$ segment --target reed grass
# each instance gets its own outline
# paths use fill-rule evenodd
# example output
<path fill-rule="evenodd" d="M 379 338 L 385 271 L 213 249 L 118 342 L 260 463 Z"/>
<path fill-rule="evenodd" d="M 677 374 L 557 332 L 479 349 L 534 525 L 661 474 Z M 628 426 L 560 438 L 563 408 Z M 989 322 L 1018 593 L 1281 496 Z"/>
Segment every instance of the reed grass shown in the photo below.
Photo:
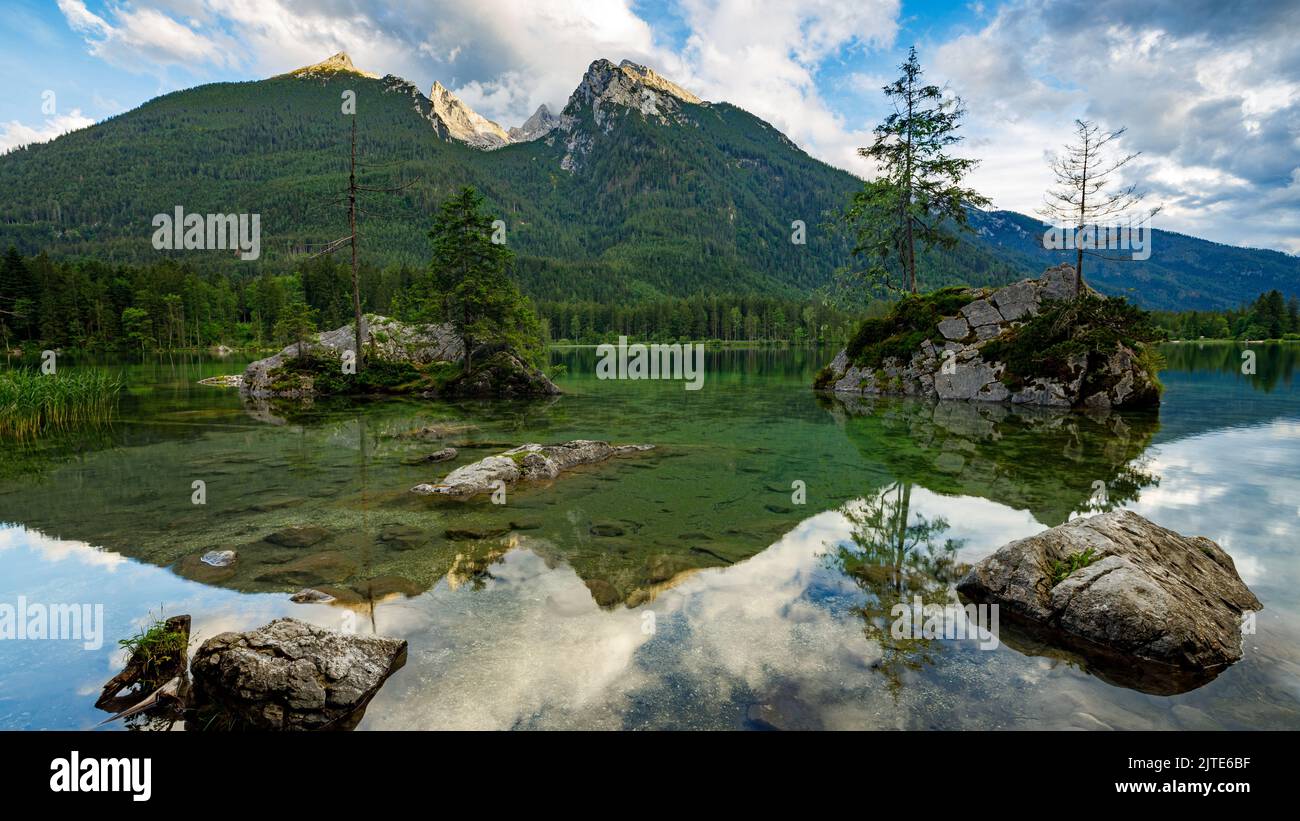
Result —
<path fill-rule="evenodd" d="M 25 369 L 0 372 L 0 436 L 21 439 L 31 439 L 53 432 L 107 425 L 116 410 L 123 384 L 119 377 L 96 370 L 76 370 L 49 375 Z"/>

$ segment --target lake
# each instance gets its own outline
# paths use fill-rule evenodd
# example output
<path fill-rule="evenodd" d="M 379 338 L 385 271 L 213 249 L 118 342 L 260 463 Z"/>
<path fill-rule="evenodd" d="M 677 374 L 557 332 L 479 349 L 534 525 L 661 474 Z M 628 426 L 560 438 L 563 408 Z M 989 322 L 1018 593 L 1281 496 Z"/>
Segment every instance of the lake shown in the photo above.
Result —
<path fill-rule="evenodd" d="M 192 614 L 194 642 L 289 615 L 328 627 L 399 636 L 409 641 L 409 660 L 372 701 L 361 729 L 468 728 L 1025 729 L 1300 729 L 1300 392 L 1294 382 L 1297 345 L 1257 346 L 1257 373 L 1243 376 L 1238 346 L 1195 343 L 1165 346 L 1165 402 L 1158 412 L 1085 414 L 891 399 L 846 403 L 813 394 L 811 379 L 833 350 L 710 350 L 703 389 L 689 392 L 681 382 L 596 380 L 594 349 L 556 349 L 565 395 L 543 402 L 376 401 L 354 406 L 245 407 L 232 389 L 197 385 L 202 377 L 240 371 L 246 359 L 167 356 L 107 367 L 124 372 L 129 386 L 112 429 L 4 447 L 0 479 L 0 601 L 103 604 L 103 645 L 89 650 L 79 641 L 0 640 L 0 729 L 91 728 L 107 717 L 92 702 L 124 660 L 116 643 L 159 615 Z M 965 567 L 1009 541 L 1111 506 L 1130 508 L 1168 528 L 1218 541 L 1263 604 L 1241 661 L 1205 685 L 1173 696 L 1142 691 L 1068 654 L 1025 643 L 981 649 L 977 640 L 895 639 L 889 610 L 898 602 L 944 601 Z M 548 487 L 515 487 L 503 505 L 419 497 L 408 488 L 509 446 L 581 439 L 653 443 L 656 450 L 565 474 Z M 279 546 L 264 537 L 298 524 L 320 528 L 320 541 L 303 549 Z M 334 593 L 332 604 L 295 604 L 289 596 L 306 585 Z M 197 557 L 226 548 L 239 552 L 234 568 L 210 568 Z M 416 465 L 418 458 L 449 444 L 461 451 L 454 462 Z M 409 436 L 424 425 L 448 426 L 442 440 Z"/>

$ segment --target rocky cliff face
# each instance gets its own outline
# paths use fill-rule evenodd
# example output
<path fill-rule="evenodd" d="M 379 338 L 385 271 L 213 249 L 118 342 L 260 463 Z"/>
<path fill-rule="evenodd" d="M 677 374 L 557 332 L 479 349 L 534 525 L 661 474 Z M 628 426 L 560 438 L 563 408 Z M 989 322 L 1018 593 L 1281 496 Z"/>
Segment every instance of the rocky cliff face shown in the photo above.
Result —
<path fill-rule="evenodd" d="M 499 125 L 474 111 L 440 83 L 435 81 L 429 96 L 433 114 L 446 126 L 448 134 L 453 138 L 477 147 L 490 150 L 509 144 L 512 140 L 505 130 Z"/>
<path fill-rule="evenodd" d="M 605 59 L 598 59 L 591 64 L 578 87 L 570 97 L 561 115 L 561 121 L 546 139 L 549 145 L 559 138 L 567 151 L 561 162 L 561 168 L 572 172 L 580 167 L 594 145 L 596 133 L 612 133 L 617 119 L 633 112 L 662 124 L 685 124 L 690 121 L 682 104 L 709 105 L 705 101 L 646 67 L 625 60 L 618 66 Z"/>
<path fill-rule="evenodd" d="M 878 362 L 864 362 L 851 355 L 848 348 L 841 351 L 818 379 L 818 386 L 840 394 L 860 396 L 903 395 L 937 399 L 955 399 L 1062 407 L 1112 408 L 1158 404 L 1159 389 L 1154 376 L 1138 349 L 1118 342 L 1107 351 L 1089 350 L 1082 343 L 1063 355 L 1060 366 L 1039 374 L 1012 374 L 1005 360 L 1018 330 L 1048 306 L 1071 299 L 1075 289 L 1074 267 L 1064 264 L 1047 270 L 1040 278 L 1023 280 L 999 289 L 971 289 L 968 301 L 954 315 L 943 317 L 908 356 L 885 356 Z"/>
<path fill-rule="evenodd" d="M 528 118 L 521 127 L 513 127 L 508 130 L 508 136 L 512 142 L 527 142 L 541 138 L 563 123 L 562 118 L 551 113 L 546 105 L 542 104 L 533 115 Z"/>

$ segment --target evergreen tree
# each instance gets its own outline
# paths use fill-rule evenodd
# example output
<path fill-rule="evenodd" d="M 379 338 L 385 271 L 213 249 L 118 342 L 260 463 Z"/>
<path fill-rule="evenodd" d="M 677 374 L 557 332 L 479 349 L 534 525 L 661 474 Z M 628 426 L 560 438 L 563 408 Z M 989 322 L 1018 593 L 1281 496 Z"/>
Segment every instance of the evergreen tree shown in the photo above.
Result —
<path fill-rule="evenodd" d="M 503 243 L 493 242 L 492 218 L 483 211 L 483 198 L 467 185 L 440 206 L 430 233 L 433 250 L 428 276 L 414 287 L 411 302 L 417 314 L 424 317 L 435 317 L 451 324 L 464 345 L 464 372 L 472 372 L 474 353 L 479 346 L 509 348 L 536 365 L 542 356 L 541 327 L 530 302 L 524 298 L 508 273 L 515 256 Z"/>
<path fill-rule="evenodd" d="M 32 273 L 15 247 L 11 245 L 0 262 L 0 320 L 15 331 L 19 337 L 28 338 L 30 329 L 35 325 L 34 315 L 39 295 L 39 287 Z"/>
<path fill-rule="evenodd" d="M 304 343 L 309 336 L 313 335 L 316 329 L 316 317 L 318 312 L 304 301 L 298 300 L 291 303 L 287 306 L 275 326 L 274 332 L 278 341 L 285 344 L 296 344 L 298 349 L 298 357 L 302 356 Z"/>
<path fill-rule="evenodd" d="M 865 255 L 871 260 L 868 277 L 888 281 L 894 263 L 905 287 L 914 294 L 917 290 L 917 242 L 928 248 L 952 249 L 959 239 L 947 229 L 949 224 L 968 231 L 966 208 L 988 205 L 989 200 L 972 189 L 962 187 L 961 182 L 979 161 L 948 156 L 948 148 L 962 139 L 956 134 L 965 111 L 959 98 L 945 98 L 942 88 L 922 83 L 923 72 L 913 46 L 897 80 L 882 89 L 896 109 L 874 129 L 875 139 L 870 147 L 859 149 L 859 154 L 880 166 L 880 177 L 867 182 L 853 198 L 845 219 L 855 229 L 857 242 L 853 253 Z"/>

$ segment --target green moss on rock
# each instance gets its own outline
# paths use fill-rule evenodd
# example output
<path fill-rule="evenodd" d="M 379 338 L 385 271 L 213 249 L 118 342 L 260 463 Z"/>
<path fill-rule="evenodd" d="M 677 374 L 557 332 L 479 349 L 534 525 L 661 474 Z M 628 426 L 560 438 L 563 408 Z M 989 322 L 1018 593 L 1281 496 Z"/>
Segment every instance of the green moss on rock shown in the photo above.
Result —
<path fill-rule="evenodd" d="M 898 302 L 886 316 L 864 320 L 845 350 L 851 363 L 863 369 L 878 369 L 891 357 L 906 363 L 926 339 L 941 339 L 937 325 L 942 319 L 957 314 L 963 306 L 985 294 L 981 291 L 953 285 L 924 295 L 908 295 Z"/>
<path fill-rule="evenodd" d="M 1161 339 L 1161 334 L 1151 321 L 1150 314 L 1120 297 L 1102 297 L 1084 294 L 1080 299 L 1046 303 L 1032 319 L 983 345 L 980 351 L 984 361 L 1005 363 L 1002 381 L 1012 391 L 1018 390 L 1034 378 L 1047 377 L 1068 383 L 1076 374 L 1076 365 L 1081 359 L 1086 362 L 1087 374 L 1081 394 L 1085 396 L 1107 388 L 1106 363 L 1121 347 L 1132 351 L 1158 391 L 1158 356 L 1147 345 Z"/>

